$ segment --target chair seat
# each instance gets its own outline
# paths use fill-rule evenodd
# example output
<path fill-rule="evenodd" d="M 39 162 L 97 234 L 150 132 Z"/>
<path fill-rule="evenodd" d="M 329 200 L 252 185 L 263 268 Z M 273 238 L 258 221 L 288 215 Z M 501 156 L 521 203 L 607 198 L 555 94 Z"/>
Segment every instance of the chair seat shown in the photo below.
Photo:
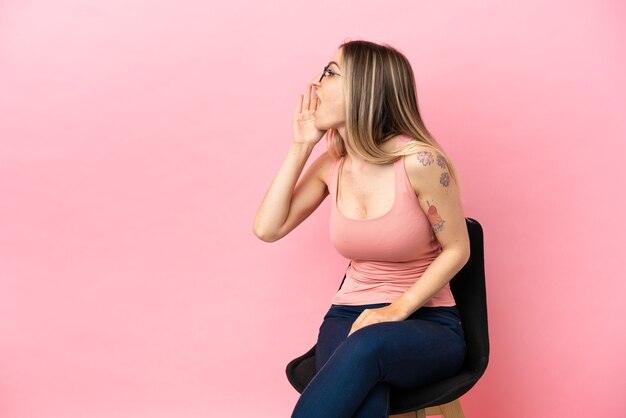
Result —
<path fill-rule="evenodd" d="M 436 406 L 451 402 L 459 398 L 475 385 L 479 378 L 476 373 L 466 370 L 462 370 L 454 376 L 422 387 L 405 390 L 392 386 L 390 394 L 390 409 L 392 414 L 413 411 L 419 409 Z"/>

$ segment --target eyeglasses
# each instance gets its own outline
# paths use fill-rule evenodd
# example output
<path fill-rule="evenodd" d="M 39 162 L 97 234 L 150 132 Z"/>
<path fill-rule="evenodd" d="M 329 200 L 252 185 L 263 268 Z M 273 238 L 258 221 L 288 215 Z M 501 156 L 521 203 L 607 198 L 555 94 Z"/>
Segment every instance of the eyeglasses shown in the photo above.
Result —
<path fill-rule="evenodd" d="M 322 74 L 319 80 L 320 83 L 324 77 L 325 76 L 328 74 L 328 76 L 336 75 L 341 76 L 341 75 L 329 69 L 329 65 L 326 65 L 323 70 Z"/>

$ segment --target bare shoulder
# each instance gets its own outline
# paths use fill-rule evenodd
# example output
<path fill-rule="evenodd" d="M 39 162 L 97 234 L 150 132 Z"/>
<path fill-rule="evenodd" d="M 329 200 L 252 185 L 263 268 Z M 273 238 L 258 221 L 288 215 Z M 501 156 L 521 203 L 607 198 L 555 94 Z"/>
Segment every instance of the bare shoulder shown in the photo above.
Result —
<path fill-rule="evenodd" d="M 434 148 L 426 145 L 419 145 L 417 151 L 411 154 L 405 156 L 404 163 L 407 174 L 415 192 L 419 195 L 419 191 L 437 184 L 445 188 L 449 186 L 452 181 L 446 161 L 440 152 Z"/>

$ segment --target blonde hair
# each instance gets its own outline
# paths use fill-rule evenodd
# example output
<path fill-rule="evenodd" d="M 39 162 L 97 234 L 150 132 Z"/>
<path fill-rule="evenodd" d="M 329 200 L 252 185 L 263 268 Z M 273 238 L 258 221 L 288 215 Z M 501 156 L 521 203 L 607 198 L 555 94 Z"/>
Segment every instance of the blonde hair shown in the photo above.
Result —
<path fill-rule="evenodd" d="M 381 45 L 362 40 L 355 40 L 342 43 L 343 55 L 342 80 L 345 97 L 346 115 L 346 139 L 339 136 L 336 129 L 329 129 L 326 138 L 329 154 L 336 158 L 347 156 L 345 141 L 360 157 L 369 162 L 377 164 L 385 164 L 396 161 L 400 157 L 422 151 L 424 146 L 432 148 L 444 158 L 452 177 L 460 188 L 456 169 L 443 149 L 427 129 L 419 113 L 413 70 L 408 60 L 401 52 L 386 44 Z M 415 139 L 394 152 L 389 153 L 381 149 L 380 145 L 396 135 L 403 135 Z"/>

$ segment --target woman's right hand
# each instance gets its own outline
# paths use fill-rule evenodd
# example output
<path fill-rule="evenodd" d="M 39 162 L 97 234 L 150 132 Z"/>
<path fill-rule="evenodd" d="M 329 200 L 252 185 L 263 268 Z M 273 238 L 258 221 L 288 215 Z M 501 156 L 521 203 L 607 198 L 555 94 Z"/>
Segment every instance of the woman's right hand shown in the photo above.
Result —
<path fill-rule="evenodd" d="M 316 144 L 322 138 L 326 131 L 320 131 L 315 126 L 315 112 L 318 106 L 318 99 L 316 94 L 314 94 L 314 87 L 310 82 L 307 87 L 307 91 L 304 95 L 300 94 L 293 120 L 293 142 Z"/>

